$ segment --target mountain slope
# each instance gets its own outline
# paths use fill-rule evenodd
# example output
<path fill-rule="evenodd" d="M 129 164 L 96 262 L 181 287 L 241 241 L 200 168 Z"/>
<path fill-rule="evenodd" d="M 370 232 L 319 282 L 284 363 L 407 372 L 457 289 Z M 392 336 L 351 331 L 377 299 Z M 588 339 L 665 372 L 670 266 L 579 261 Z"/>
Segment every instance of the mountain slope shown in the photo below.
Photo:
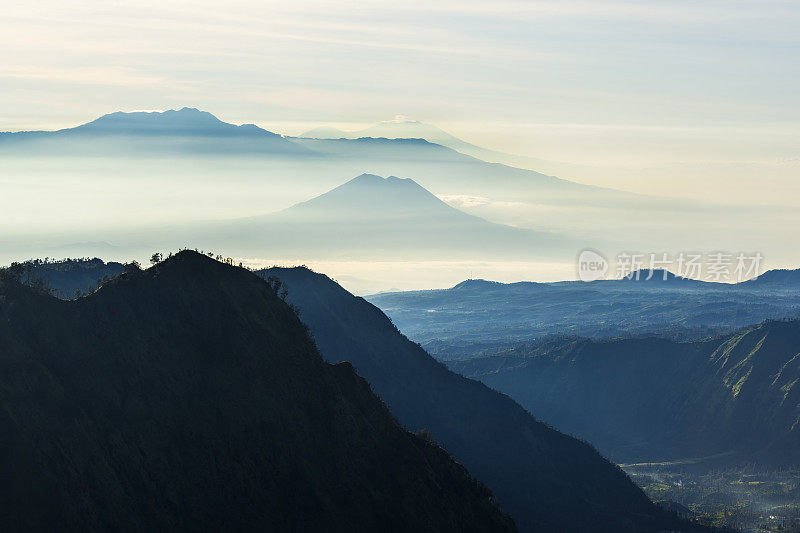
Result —
<path fill-rule="evenodd" d="M 430 142 L 445 146 L 461 153 L 487 161 L 498 162 L 515 161 L 527 159 L 522 157 L 488 150 L 462 140 L 448 133 L 437 126 L 402 117 L 392 120 L 380 122 L 362 130 L 352 131 L 345 131 L 325 126 L 312 129 L 299 136 L 303 138 L 322 139 L 356 139 L 368 137 L 375 138 L 400 139 L 424 139 Z M 531 158 L 526 158 L 532 161 L 536 161 Z"/>
<path fill-rule="evenodd" d="M 570 339 L 519 347 L 468 360 L 449 362 L 451 368 L 505 392 L 552 424 L 592 441 L 617 462 L 653 462 L 720 456 L 720 463 L 797 468 L 800 463 L 800 321 L 771 321 L 715 339 L 686 343 L 650 338 L 597 341 Z"/>
<path fill-rule="evenodd" d="M 291 207 L 286 211 L 299 212 L 304 216 L 313 215 L 315 210 L 338 215 L 345 214 L 353 216 L 364 214 L 369 217 L 380 215 L 412 217 L 419 215 L 449 216 L 458 216 L 464 219 L 474 219 L 443 202 L 410 178 L 403 179 L 392 176 L 385 178 L 370 174 L 363 174 L 319 196 Z"/>
<path fill-rule="evenodd" d="M 323 356 L 330 361 L 349 360 L 367 380 L 405 426 L 411 429 L 427 428 L 454 457 L 489 484 L 522 531 L 654 531 L 688 527 L 662 514 L 618 468 L 605 460 L 590 446 L 558 432 L 538 421 L 509 398 L 451 372 L 398 332 L 382 312 L 364 300 L 353 296 L 327 277 L 304 268 L 274 268 L 261 272 L 265 276 L 276 276 L 288 287 L 288 300 L 299 307 L 301 319 L 309 326 Z"/>
<path fill-rule="evenodd" d="M 244 530 L 291 531 L 512 531 L 514 525 L 494 507 L 490 493 L 440 449 L 402 430 L 349 364 L 325 364 L 295 315 L 259 277 L 192 252 L 183 252 L 147 271 L 119 276 L 88 297 L 63 302 L 7 279 L 0 284 L 0 476 L 4 497 L 0 505 L 0 525 L 4 531 L 148 531 L 171 530 L 198 531 Z"/>

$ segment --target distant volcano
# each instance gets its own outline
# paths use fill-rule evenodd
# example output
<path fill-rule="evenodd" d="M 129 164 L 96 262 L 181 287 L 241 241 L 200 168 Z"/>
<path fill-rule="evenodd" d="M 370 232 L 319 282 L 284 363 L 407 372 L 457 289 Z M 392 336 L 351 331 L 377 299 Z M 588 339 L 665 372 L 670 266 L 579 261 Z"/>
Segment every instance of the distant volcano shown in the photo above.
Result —
<path fill-rule="evenodd" d="M 367 257 L 373 260 L 481 258 L 487 260 L 517 260 L 573 254 L 580 244 L 574 239 L 556 234 L 496 224 L 465 213 L 447 204 L 411 179 L 363 174 L 346 183 L 308 201 L 297 204 L 280 212 L 223 222 L 208 222 L 188 236 L 194 243 L 208 237 L 213 244 L 246 256 L 270 254 L 280 254 L 284 257 L 302 253 L 303 257 L 336 258 Z"/>

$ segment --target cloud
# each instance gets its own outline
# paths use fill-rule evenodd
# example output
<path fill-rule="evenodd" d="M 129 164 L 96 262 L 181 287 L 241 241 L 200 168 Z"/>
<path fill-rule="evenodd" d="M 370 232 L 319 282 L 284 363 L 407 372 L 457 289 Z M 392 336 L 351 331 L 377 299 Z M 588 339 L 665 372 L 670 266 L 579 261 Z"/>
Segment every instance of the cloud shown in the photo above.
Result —
<path fill-rule="evenodd" d="M 406 115 L 396 114 L 393 119 L 379 122 L 382 124 L 410 124 L 408 123 L 419 124 L 420 121 L 412 119 Z"/>
<path fill-rule="evenodd" d="M 485 197 L 466 195 L 439 195 L 438 197 L 443 201 L 452 206 L 458 208 L 494 207 L 524 207 L 528 204 L 522 202 L 500 201 L 495 201 Z"/>

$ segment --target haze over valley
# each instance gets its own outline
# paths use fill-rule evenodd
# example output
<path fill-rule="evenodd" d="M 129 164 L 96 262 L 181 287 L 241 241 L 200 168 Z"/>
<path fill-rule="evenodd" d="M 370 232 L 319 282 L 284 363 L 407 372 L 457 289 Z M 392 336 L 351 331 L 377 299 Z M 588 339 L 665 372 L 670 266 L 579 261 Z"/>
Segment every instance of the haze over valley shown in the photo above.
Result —
<path fill-rule="evenodd" d="M 786 1 L 647 2 L 639 0 L 356 2 L 351 0 L 42 2 L 4 4 L 0 35 L 0 532 L 82 532 L 567 533 L 800 533 L 800 31 L 800 3 Z"/>
<path fill-rule="evenodd" d="M 454 284 L 467 277 L 483 277 L 505 281 L 527 280 L 552 281 L 575 278 L 574 256 L 588 245 L 612 256 L 623 250 L 653 251 L 718 250 L 761 252 L 766 268 L 790 267 L 797 263 L 796 252 L 783 246 L 798 221 L 797 211 L 788 207 L 762 207 L 647 196 L 584 185 L 528 170 L 484 161 L 428 140 L 396 138 L 318 139 L 279 136 L 253 125 L 228 125 L 204 110 L 184 108 L 165 112 L 111 113 L 78 127 L 54 132 L 0 133 L 0 147 L 5 163 L 2 221 L 10 230 L 2 237 L 5 262 L 27 256 L 99 255 L 120 261 L 132 256 L 144 261 L 153 246 L 173 249 L 190 244 L 208 247 L 229 246 L 229 253 L 253 266 L 312 262 L 333 268 L 351 289 L 364 293 L 401 288 L 435 288 Z M 354 223 L 344 209 L 325 215 L 328 221 L 314 228 L 314 216 L 303 219 L 307 229 L 292 227 L 302 238 L 291 239 L 283 223 L 296 211 L 295 204 L 314 205 L 309 199 L 325 195 L 364 173 L 408 179 L 457 210 L 500 226 L 514 226 L 501 231 L 521 235 L 511 246 L 481 230 L 454 227 L 424 216 L 411 197 L 394 203 L 391 208 L 405 220 L 389 222 L 399 227 L 388 234 L 380 224 L 367 225 L 358 237 L 341 228 L 355 240 L 347 246 L 289 245 L 281 237 L 300 243 L 309 238 L 335 242 L 324 232 Z M 421 240 L 414 241 L 412 225 L 435 227 L 452 242 L 437 255 Z M 249 241 L 221 239 L 221 235 L 250 219 Z M 369 211 L 371 200 L 354 193 L 350 210 Z M 104 202 L 81 201 L 98 191 Z M 397 125 L 391 123 L 374 134 L 385 134 Z M 410 272 L 426 274 L 403 282 Z M 174 239 L 152 239 L 153 232 Z"/>

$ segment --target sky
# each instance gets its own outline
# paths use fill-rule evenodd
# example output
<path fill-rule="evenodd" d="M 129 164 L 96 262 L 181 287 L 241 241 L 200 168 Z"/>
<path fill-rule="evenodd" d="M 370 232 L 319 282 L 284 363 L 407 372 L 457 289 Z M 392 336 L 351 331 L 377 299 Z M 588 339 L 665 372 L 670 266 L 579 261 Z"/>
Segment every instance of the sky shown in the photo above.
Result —
<path fill-rule="evenodd" d="M 795 1 L 628 2 L 624 1 L 372 2 L 157 1 L 46 1 L 4 2 L 0 28 L 0 130 L 50 129 L 77 125 L 112 111 L 198 107 L 236 124 L 253 122 L 274 131 L 295 135 L 322 124 L 354 129 L 401 114 L 441 126 L 454 135 L 484 147 L 542 159 L 539 169 L 581 182 L 655 194 L 775 203 L 800 202 L 800 4 Z"/>

